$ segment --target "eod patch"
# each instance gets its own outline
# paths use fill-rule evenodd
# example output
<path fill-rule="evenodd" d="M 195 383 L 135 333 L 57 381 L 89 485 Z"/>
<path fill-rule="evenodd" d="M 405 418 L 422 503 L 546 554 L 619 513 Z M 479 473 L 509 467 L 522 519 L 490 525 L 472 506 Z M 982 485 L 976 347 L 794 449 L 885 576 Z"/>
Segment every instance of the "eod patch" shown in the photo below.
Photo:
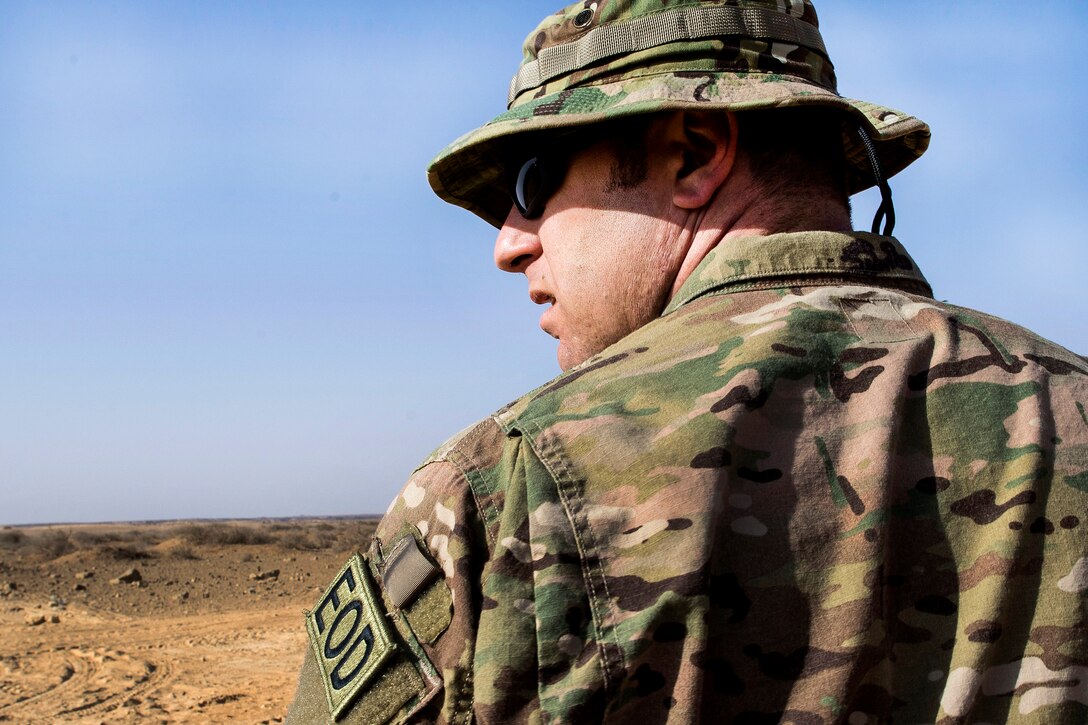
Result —
<path fill-rule="evenodd" d="M 312 611 L 305 614 L 306 626 L 316 658 L 331 713 L 338 720 L 357 696 L 378 674 L 398 647 L 384 613 L 381 597 L 362 558 L 354 553 Z"/>

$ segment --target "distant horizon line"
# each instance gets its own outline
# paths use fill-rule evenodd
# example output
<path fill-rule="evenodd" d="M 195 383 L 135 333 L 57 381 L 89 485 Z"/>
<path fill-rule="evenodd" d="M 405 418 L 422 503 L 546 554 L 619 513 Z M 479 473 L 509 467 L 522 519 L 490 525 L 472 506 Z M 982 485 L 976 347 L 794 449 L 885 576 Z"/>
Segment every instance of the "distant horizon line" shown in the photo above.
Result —
<path fill-rule="evenodd" d="M 76 526 L 143 525 L 150 525 L 184 523 L 192 522 L 196 523 L 259 522 L 288 522 L 310 520 L 360 520 L 379 519 L 384 515 L 367 513 L 350 515 L 302 515 L 271 517 L 225 517 L 221 518 L 207 517 L 192 517 L 169 519 L 121 520 L 82 522 L 56 522 L 12 524 L 4 523 L 0 525 L 3 529 Z"/>

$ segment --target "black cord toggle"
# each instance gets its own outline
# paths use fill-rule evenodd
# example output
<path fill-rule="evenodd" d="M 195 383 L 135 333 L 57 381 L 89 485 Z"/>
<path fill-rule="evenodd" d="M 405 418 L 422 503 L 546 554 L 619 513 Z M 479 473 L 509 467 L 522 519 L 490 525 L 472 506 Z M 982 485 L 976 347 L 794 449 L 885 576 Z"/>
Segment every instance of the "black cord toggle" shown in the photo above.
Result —
<path fill-rule="evenodd" d="M 872 225 L 872 233 L 876 234 L 891 235 L 895 224 L 895 215 L 890 186 L 883 176 L 873 143 L 869 135 L 863 127 L 858 127 L 859 133 L 868 155 L 876 183 L 880 191 L 882 200 L 876 212 Z M 885 227 L 881 233 L 880 226 L 882 219 Z"/>

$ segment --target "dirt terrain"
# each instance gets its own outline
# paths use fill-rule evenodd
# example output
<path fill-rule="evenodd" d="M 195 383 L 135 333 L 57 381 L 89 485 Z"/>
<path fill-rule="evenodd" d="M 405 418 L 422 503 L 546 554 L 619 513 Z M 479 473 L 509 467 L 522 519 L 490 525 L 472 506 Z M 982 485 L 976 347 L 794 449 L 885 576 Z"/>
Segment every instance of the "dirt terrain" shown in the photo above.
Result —
<path fill-rule="evenodd" d="M 307 641 L 302 618 L 354 549 L 366 549 L 376 519 L 300 519 L 295 520 L 3 527 L 0 538 L 0 723 L 281 723 L 291 699 Z"/>

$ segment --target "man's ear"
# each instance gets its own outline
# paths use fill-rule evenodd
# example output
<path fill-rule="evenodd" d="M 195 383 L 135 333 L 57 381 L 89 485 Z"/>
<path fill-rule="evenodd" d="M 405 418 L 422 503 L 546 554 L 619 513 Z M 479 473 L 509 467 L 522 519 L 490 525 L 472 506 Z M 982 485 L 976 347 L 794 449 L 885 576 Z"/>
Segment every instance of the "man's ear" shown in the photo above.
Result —
<path fill-rule="evenodd" d="M 710 113 L 699 111 L 683 111 L 675 114 L 669 119 L 667 133 L 671 142 L 670 147 L 680 157 L 673 160 L 674 168 L 678 168 L 673 187 L 673 201 L 676 206 L 687 209 L 697 209 L 705 206 L 710 202 L 732 172 L 737 152 L 737 121 L 734 113 Z"/>

